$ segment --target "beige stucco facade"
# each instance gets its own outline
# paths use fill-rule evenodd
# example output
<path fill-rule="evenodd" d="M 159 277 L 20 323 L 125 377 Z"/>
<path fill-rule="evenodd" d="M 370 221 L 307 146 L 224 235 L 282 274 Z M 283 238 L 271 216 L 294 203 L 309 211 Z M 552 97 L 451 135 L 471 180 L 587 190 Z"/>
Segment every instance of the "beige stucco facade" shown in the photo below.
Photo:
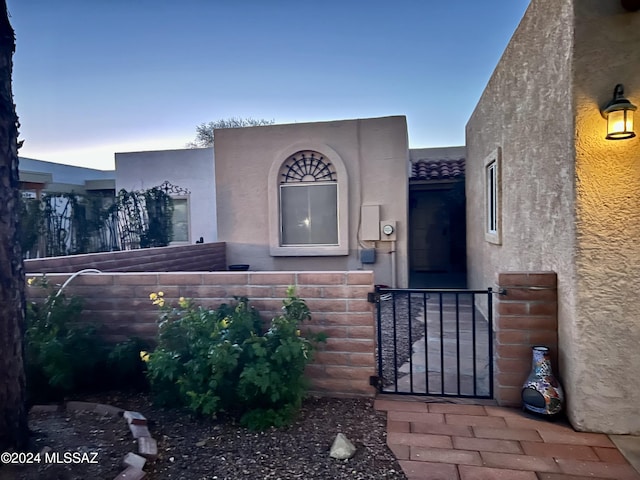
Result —
<path fill-rule="evenodd" d="M 409 156 L 406 119 L 402 116 L 216 130 L 215 143 L 218 239 L 227 243 L 227 262 L 249 264 L 252 270 L 342 270 L 373 269 L 376 283 L 391 285 L 395 281 L 397 286 L 407 286 L 407 199 Z M 337 169 L 338 181 L 339 244 L 334 247 L 318 248 L 308 247 L 284 248 L 280 245 L 279 209 L 279 171 L 286 159 L 300 151 L 318 152 Z M 362 217 L 362 205 L 379 207 L 379 220 L 395 222 L 394 240 L 366 240 L 363 231 L 377 231 L 379 227 L 375 215 Z M 375 264 L 362 264 L 360 254 L 362 249 L 376 249 Z"/>
<path fill-rule="evenodd" d="M 605 141 L 606 121 L 600 116 L 600 107 L 611 99 L 614 85 L 624 82 L 626 95 L 636 104 L 640 104 L 640 13 L 626 12 L 618 2 L 593 0 L 533 0 L 499 63 L 467 125 L 467 237 L 470 287 L 483 287 L 494 284 L 497 271 L 555 271 L 558 275 L 558 322 L 560 375 L 567 393 L 567 412 L 576 429 L 614 433 L 640 433 L 640 356 L 636 347 L 640 342 L 640 304 L 637 300 L 640 275 L 640 139 Z M 499 236 L 487 237 L 486 166 L 495 159 L 499 168 Z"/>

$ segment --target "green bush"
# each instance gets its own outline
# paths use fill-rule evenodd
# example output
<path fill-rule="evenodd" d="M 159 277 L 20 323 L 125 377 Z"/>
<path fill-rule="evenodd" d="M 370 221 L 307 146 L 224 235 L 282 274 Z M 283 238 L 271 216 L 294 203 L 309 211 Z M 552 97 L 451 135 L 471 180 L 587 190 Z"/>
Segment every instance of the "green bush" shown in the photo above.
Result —
<path fill-rule="evenodd" d="M 294 290 L 290 287 L 287 298 L 283 302 L 283 313 L 272 320 L 270 328 L 265 332 L 258 312 L 248 304 L 247 298 L 237 297 L 232 305 L 224 304 L 215 310 L 206 309 L 182 298 L 174 309 L 166 305 L 161 292 L 151 294 L 151 300 L 161 308 L 158 348 L 148 358 L 148 376 L 157 403 L 169 406 L 186 406 L 198 414 L 214 416 L 221 412 L 239 417 L 241 423 L 253 429 L 260 429 L 288 424 L 299 408 L 307 387 L 303 369 L 311 359 L 312 342 L 300 335 L 299 324 L 311 317 L 306 303 L 294 295 Z"/>
<path fill-rule="evenodd" d="M 134 339 L 115 345 L 109 345 L 102 340 L 97 325 L 83 324 L 79 319 L 84 305 L 82 299 L 76 296 L 68 297 L 51 286 L 45 276 L 39 283 L 32 279 L 28 282 L 31 287 L 41 287 L 47 290 L 48 294 L 43 303 L 29 302 L 27 308 L 25 339 L 25 367 L 27 379 L 27 394 L 29 403 L 57 400 L 76 392 L 89 391 L 97 391 L 141 385 L 146 380 L 143 373 L 144 363 L 140 360 L 139 351 L 144 345 L 140 340 Z"/>

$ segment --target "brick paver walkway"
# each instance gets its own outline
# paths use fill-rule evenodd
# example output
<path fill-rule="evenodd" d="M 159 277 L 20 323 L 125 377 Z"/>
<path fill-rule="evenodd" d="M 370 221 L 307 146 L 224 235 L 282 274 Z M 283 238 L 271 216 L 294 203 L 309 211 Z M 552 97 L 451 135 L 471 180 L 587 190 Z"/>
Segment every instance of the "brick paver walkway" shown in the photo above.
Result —
<path fill-rule="evenodd" d="M 560 422 L 554 423 L 525 414 L 519 410 L 492 406 L 470 405 L 377 399 L 374 408 L 387 412 L 387 442 L 409 480 L 640 480 L 640 476 L 617 449 L 607 435 L 576 432 L 568 424 Z"/>

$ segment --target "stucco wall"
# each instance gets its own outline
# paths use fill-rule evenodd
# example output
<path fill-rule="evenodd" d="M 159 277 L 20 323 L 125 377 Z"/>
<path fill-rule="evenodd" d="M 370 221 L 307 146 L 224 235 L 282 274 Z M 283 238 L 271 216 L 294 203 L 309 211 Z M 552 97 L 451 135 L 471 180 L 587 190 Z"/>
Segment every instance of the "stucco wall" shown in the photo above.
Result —
<path fill-rule="evenodd" d="M 573 320 L 575 313 L 575 271 L 574 267 L 575 241 L 573 121 L 571 111 L 571 61 L 573 12 L 569 1 L 547 0 L 533 0 L 504 53 L 466 127 L 467 158 L 466 167 L 468 280 L 472 289 L 495 285 L 497 272 L 555 271 L 558 277 L 558 319 L 561 377 L 574 352 L 574 344 L 566 340 L 574 338 Z M 501 244 L 490 243 L 485 238 L 485 159 L 499 148 L 501 152 Z"/>
<path fill-rule="evenodd" d="M 174 185 L 190 191 L 189 199 L 190 215 L 190 244 L 202 237 L 205 242 L 217 242 L 215 174 L 215 167 L 212 147 L 211 148 L 193 149 L 115 153 L 116 173 L 116 192 L 122 189 L 130 191 L 147 189 L 161 185 L 165 180 Z"/>
<path fill-rule="evenodd" d="M 574 178 L 570 89 L 572 30 L 572 10 L 569 2 L 554 0 L 533 0 L 505 51 L 466 127 L 467 160 L 466 165 L 468 279 L 472 289 L 495 285 L 497 271 L 557 271 L 560 294 L 560 322 L 573 316 L 573 279 L 575 275 L 572 263 L 574 248 Z M 485 159 L 499 147 L 501 151 L 502 239 L 500 246 L 485 241 Z"/>
<path fill-rule="evenodd" d="M 407 285 L 407 205 L 408 159 L 407 129 L 405 116 L 392 117 L 218 130 L 215 135 L 216 185 L 218 196 L 218 239 L 227 243 L 227 255 L 229 263 L 249 263 L 252 270 L 353 270 L 360 269 L 358 233 L 360 226 L 360 206 L 364 204 L 381 204 L 380 220 L 397 220 L 397 279 L 399 287 Z M 348 256 L 271 256 L 269 246 L 269 172 L 275 162 L 285 162 L 281 154 L 296 145 L 308 145 L 322 153 L 323 145 L 337 153 L 345 164 L 348 180 Z M 391 242 L 376 242 L 377 262 L 364 268 L 374 270 L 376 283 L 391 284 Z"/>
<path fill-rule="evenodd" d="M 598 110 L 611 99 L 616 83 L 624 83 L 626 97 L 640 107 L 640 12 L 630 13 L 621 8 L 620 2 L 604 2 L 597 0 L 574 0 L 576 23 L 575 33 L 573 93 L 576 119 L 577 237 L 576 262 L 578 275 L 575 323 L 573 333 L 578 340 L 573 350 L 573 359 L 565 367 L 565 375 L 571 379 L 571 421 L 580 429 L 620 433 L 640 433 L 640 356 L 637 351 L 640 340 L 640 305 L 638 292 L 640 276 L 640 140 L 605 141 L 606 123 Z M 639 112 L 636 112 L 636 134 L 640 125 Z"/>
<path fill-rule="evenodd" d="M 637 380 L 640 366 L 636 345 L 640 342 L 639 313 L 636 285 L 640 275 L 640 250 L 637 240 L 640 230 L 640 160 L 638 139 L 616 142 L 604 140 L 606 124 L 598 109 L 611 98 L 614 85 L 622 81 L 631 100 L 638 105 L 640 88 L 640 14 L 626 12 L 619 3 L 594 0 L 533 0 L 495 71 L 467 126 L 467 151 L 468 245 L 470 285 L 475 288 L 495 281 L 495 272 L 549 270 L 558 273 L 558 328 L 560 376 L 567 394 L 567 412 L 576 429 L 614 433 L 640 433 L 640 384 Z M 497 146 L 502 148 L 502 245 L 491 244 L 484 240 L 484 161 Z"/>

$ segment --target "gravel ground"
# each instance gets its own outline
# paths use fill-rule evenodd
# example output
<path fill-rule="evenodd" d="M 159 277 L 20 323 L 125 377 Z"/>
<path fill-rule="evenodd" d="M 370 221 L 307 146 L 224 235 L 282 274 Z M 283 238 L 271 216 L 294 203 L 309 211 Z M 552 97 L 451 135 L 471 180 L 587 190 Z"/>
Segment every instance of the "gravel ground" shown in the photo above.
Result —
<path fill-rule="evenodd" d="M 418 340 L 424 336 L 424 323 L 415 318 L 422 313 L 424 306 L 423 294 L 396 293 L 391 297 L 382 297 L 380 304 L 381 314 L 381 328 L 382 374 L 384 387 L 394 386 L 395 380 L 394 371 L 409 359 L 412 349 L 412 343 Z M 411 298 L 411 316 L 409 316 L 409 298 Z M 394 333 L 394 310 L 395 312 L 395 336 Z M 409 339 L 409 330 L 411 330 L 411 343 Z M 394 337 L 396 347 L 394 352 Z"/>
<path fill-rule="evenodd" d="M 386 444 L 386 416 L 374 410 L 372 399 L 345 399 L 309 398 L 305 402 L 297 420 L 289 427 L 258 432 L 252 432 L 230 422 L 194 418 L 185 411 L 153 407 L 145 395 L 114 395 L 82 399 L 139 411 L 148 418 L 151 435 L 158 440 L 159 457 L 156 462 L 145 467 L 146 479 L 214 480 L 275 479 L 351 479 L 356 480 L 407 479 Z M 122 470 L 121 459 L 129 451 L 138 451 L 122 418 L 102 417 L 92 413 L 77 413 L 31 414 L 29 427 L 34 431 L 33 452 L 49 446 L 53 451 L 98 452 L 98 464 L 64 465 L 31 465 L 18 468 L 0 467 L 0 480 L 50 480 L 112 479 Z M 329 448 L 338 432 L 345 434 L 357 447 L 356 455 L 346 462 L 329 458 Z"/>

